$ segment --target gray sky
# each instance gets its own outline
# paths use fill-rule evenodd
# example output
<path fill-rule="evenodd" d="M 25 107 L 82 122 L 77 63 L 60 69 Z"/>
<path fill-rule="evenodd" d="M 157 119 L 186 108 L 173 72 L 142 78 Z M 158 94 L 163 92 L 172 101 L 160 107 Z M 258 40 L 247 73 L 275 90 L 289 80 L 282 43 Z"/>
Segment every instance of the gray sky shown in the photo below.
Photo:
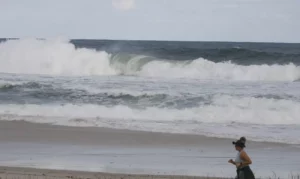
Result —
<path fill-rule="evenodd" d="M 0 37 L 30 37 L 51 38 L 59 36 L 69 38 L 123 39 L 174 40 L 211 41 L 242 41 L 287 42 L 300 42 L 300 0 L 0 0 Z"/>

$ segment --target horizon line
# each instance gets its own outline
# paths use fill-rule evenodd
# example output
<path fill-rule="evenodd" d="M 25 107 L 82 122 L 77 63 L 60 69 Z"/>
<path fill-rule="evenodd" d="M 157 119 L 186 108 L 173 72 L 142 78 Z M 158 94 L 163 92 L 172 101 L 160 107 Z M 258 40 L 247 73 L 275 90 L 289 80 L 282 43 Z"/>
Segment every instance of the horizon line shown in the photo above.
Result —
<path fill-rule="evenodd" d="M 193 43 L 202 43 L 200 42 L 207 43 L 255 43 L 282 44 L 300 44 L 300 42 L 280 42 L 262 41 L 224 41 L 210 40 L 212 41 L 204 40 L 203 41 L 197 40 L 166 40 L 148 39 L 116 39 L 98 38 L 64 38 L 71 41 L 78 40 L 85 40 L 104 41 L 129 41 L 148 42 L 174 42 Z M 22 39 L 29 39 L 27 38 L 39 39 L 43 40 L 50 39 L 54 39 L 55 37 L 54 38 L 49 38 L 31 37 L 5 37 L 7 38 L 1 37 L 0 40 Z M 59 38 L 60 37 L 56 37 L 57 38 Z"/>

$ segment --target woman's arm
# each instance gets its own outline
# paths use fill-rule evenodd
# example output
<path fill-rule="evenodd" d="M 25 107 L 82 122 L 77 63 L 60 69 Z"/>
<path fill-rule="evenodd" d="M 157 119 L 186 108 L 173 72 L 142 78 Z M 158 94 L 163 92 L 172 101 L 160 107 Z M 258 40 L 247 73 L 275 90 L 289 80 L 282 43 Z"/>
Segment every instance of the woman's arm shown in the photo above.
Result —
<path fill-rule="evenodd" d="M 231 158 L 228 162 L 234 165 L 236 165 L 236 161 L 235 163 Z"/>
<path fill-rule="evenodd" d="M 240 158 L 244 161 L 240 164 L 240 168 L 242 166 L 246 166 L 252 164 L 252 161 L 245 151 L 242 151 L 240 154 Z"/>

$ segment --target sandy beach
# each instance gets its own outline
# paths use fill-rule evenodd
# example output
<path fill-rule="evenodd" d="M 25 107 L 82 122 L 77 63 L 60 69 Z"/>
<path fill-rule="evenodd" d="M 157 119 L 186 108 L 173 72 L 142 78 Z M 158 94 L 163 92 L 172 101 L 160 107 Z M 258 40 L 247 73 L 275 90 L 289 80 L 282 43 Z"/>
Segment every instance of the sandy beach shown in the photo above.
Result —
<path fill-rule="evenodd" d="M 69 170 L 92 172 L 115 173 L 146 175 L 207 176 L 214 177 L 235 177 L 235 168 L 227 163 L 228 159 L 233 158 L 236 154 L 231 143 L 231 139 L 212 138 L 194 135 L 170 134 L 135 131 L 101 128 L 56 126 L 45 124 L 36 124 L 19 121 L 0 121 L 0 165 L 5 167 L 0 170 L 8 167 L 24 167 L 44 169 Z M 287 177 L 292 173 L 299 171 L 300 161 L 298 156 L 300 155 L 299 146 L 283 144 L 247 141 L 247 150 L 253 161 L 253 165 L 251 166 L 257 177 L 262 177 L 273 176 L 273 170 L 278 176 Z M 9 172 L 13 169 L 9 168 Z"/>
<path fill-rule="evenodd" d="M 91 179 L 108 179 L 106 178 L 113 179 L 203 179 L 208 177 L 194 176 L 189 176 L 155 175 L 151 175 L 129 174 L 114 174 L 110 173 L 90 172 L 76 171 L 64 170 L 60 170 L 38 169 L 30 168 L 10 167 L 0 167 L 0 178 L 13 179 L 18 179 L 31 178 L 33 177 L 37 179 L 46 179 L 50 178 L 55 179 L 68 179 L 72 178 Z M 213 178 L 213 177 L 210 179 L 218 179 L 218 177 Z"/>

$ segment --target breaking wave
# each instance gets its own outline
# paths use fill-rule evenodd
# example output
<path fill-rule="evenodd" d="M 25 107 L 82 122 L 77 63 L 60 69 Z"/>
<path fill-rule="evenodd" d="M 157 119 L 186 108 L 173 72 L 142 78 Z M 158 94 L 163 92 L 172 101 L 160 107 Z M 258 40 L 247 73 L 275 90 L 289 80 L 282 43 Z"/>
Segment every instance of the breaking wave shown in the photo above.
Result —
<path fill-rule="evenodd" d="M 292 63 L 286 64 L 275 64 L 269 65 L 265 64 L 259 65 L 250 65 L 246 66 L 233 63 L 229 61 L 215 62 L 202 58 L 188 60 L 184 61 L 160 59 L 149 56 L 129 54 L 110 54 L 104 51 L 97 51 L 93 49 L 81 48 L 76 48 L 73 44 L 68 41 L 58 39 L 52 40 L 20 39 L 22 40 L 8 40 L 0 44 L 0 72 L 4 73 L 27 74 L 55 75 L 70 76 L 115 75 L 129 75 L 164 78 L 187 78 L 198 79 L 221 80 L 258 81 L 296 81 L 300 79 L 300 67 Z"/>

